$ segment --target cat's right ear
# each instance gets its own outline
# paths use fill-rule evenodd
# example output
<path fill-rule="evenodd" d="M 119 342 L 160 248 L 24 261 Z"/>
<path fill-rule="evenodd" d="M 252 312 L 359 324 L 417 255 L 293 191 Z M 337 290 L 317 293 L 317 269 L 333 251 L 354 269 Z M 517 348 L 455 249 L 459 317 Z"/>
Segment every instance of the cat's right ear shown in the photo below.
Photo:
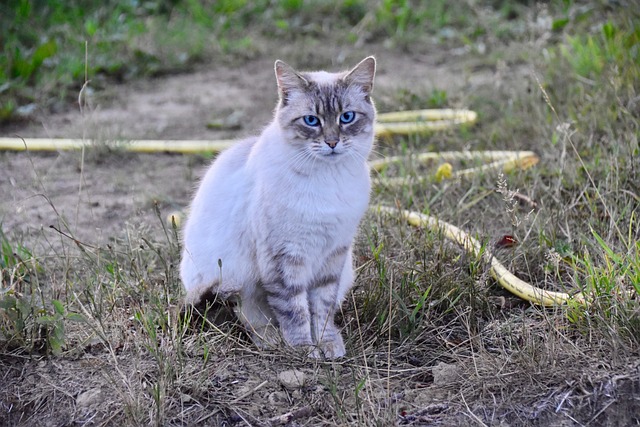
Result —
<path fill-rule="evenodd" d="M 279 96 L 284 106 L 286 105 L 289 94 L 292 90 L 301 89 L 305 87 L 309 84 L 307 80 L 293 69 L 292 67 L 280 60 L 276 60 L 275 65 L 275 71 L 278 87 Z"/>

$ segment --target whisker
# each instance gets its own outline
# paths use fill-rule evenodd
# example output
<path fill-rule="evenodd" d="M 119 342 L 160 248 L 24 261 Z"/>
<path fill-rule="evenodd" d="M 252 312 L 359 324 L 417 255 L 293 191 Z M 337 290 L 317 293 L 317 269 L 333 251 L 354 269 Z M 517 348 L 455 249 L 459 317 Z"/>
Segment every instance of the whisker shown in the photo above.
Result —
<path fill-rule="evenodd" d="M 304 166 L 304 165 L 306 161 L 310 156 L 310 152 L 309 154 L 307 150 L 304 150 L 297 152 L 295 156 L 288 160 L 286 164 L 286 167 L 294 169 L 298 169 L 299 166 Z"/>

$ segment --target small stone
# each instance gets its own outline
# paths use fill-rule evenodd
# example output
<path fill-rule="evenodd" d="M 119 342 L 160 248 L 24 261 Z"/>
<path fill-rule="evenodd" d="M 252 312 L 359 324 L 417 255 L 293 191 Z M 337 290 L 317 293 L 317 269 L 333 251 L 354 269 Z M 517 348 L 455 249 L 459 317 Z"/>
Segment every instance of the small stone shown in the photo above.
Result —
<path fill-rule="evenodd" d="M 97 389 L 91 389 L 84 392 L 78 395 L 76 399 L 76 406 L 83 409 L 91 406 L 95 404 L 100 402 L 102 393 L 101 390 L 96 388 Z"/>
<path fill-rule="evenodd" d="M 452 364 L 448 364 L 441 362 L 432 368 L 432 373 L 434 380 L 434 385 L 448 385 L 454 382 L 459 379 L 460 374 L 459 373 L 460 369 L 458 365 Z"/>
<path fill-rule="evenodd" d="M 285 405 L 290 403 L 287 397 L 287 396 L 286 392 L 278 392 L 278 391 L 269 394 L 268 399 L 269 404 L 274 407 L 281 407 Z"/>
<path fill-rule="evenodd" d="M 290 390 L 295 390 L 303 387 L 305 382 L 305 375 L 302 371 L 296 370 L 289 370 L 281 372 L 278 376 L 278 379 L 282 385 L 286 388 Z"/>

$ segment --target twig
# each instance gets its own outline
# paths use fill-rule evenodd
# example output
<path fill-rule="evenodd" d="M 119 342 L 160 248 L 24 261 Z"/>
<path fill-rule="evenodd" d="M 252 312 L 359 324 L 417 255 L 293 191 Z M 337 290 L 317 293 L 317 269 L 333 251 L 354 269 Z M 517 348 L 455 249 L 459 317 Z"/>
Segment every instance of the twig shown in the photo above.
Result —
<path fill-rule="evenodd" d="M 197 425 L 202 425 L 200 424 L 217 414 L 222 411 L 220 409 L 216 409 L 211 412 L 200 417 L 195 423 Z"/>
<path fill-rule="evenodd" d="M 83 242 L 77 239 L 71 235 L 65 232 L 53 225 L 49 225 L 49 229 L 50 228 L 54 230 L 63 236 L 71 240 L 79 247 L 87 247 L 93 249 L 99 249 L 99 247 L 86 243 Z"/>
<path fill-rule="evenodd" d="M 560 402 L 557 406 L 555 410 L 556 413 L 558 413 L 561 409 L 563 405 L 566 400 L 570 395 L 572 390 L 570 389 L 565 393 Z"/>
<path fill-rule="evenodd" d="M 474 420 L 480 425 L 484 427 L 488 427 L 469 407 L 464 396 L 461 391 L 460 395 L 468 413 L 467 415 Z"/>
<path fill-rule="evenodd" d="M 259 385 L 240 396 L 236 398 L 229 402 L 231 404 L 236 403 L 241 400 L 249 396 L 264 386 L 269 382 L 265 380 L 265 381 L 260 384 Z"/>
<path fill-rule="evenodd" d="M 596 414 L 584 425 L 587 426 L 588 426 L 594 421 L 603 413 L 614 403 L 617 401 L 614 399 L 610 401 Z"/>
<path fill-rule="evenodd" d="M 389 297 L 388 326 L 389 330 L 387 340 L 388 338 L 387 349 L 387 398 L 390 399 L 391 397 L 391 382 L 390 378 L 391 360 L 391 354 L 392 322 L 392 308 L 393 296 L 391 282 L 390 280 L 389 287 Z"/>

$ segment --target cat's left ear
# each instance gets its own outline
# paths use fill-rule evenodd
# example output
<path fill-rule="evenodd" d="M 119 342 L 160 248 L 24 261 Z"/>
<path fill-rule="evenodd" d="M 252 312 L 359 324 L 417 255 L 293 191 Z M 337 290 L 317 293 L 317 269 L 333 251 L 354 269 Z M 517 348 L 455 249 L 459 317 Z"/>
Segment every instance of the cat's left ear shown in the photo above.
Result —
<path fill-rule="evenodd" d="M 357 65 L 344 77 L 344 81 L 350 84 L 355 84 L 361 86 L 367 95 L 369 95 L 373 89 L 373 84 L 376 68 L 376 62 L 374 56 L 369 56 L 363 60 Z"/>
<path fill-rule="evenodd" d="M 289 93 L 289 92 L 296 89 L 300 90 L 309 85 L 309 82 L 289 65 L 280 60 L 276 60 L 275 65 L 275 71 L 278 87 L 280 98 L 285 104 Z"/>

